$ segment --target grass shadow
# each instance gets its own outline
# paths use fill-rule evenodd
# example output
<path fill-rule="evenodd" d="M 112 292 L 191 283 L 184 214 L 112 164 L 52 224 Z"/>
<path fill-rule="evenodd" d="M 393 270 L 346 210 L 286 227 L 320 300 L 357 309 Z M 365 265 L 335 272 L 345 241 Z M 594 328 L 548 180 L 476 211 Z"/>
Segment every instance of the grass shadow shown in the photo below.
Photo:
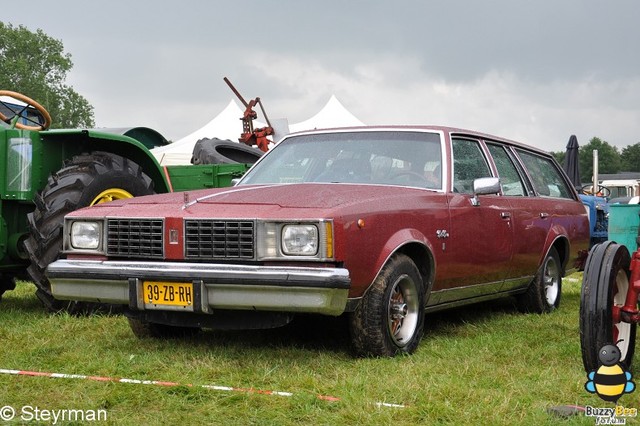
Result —
<path fill-rule="evenodd" d="M 479 324 L 491 319 L 499 315 L 523 315 L 516 307 L 514 298 L 507 297 L 499 299 L 477 303 L 427 314 L 425 318 L 425 327 L 424 336 L 431 336 L 449 335 L 452 330 L 472 324 Z"/>
<path fill-rule="evenodd" d="M 30 289 L 26 286 L 20 286 L 13 290 L 5 292 L 0 300 L 0 313 L 8 311 L 10 312 L 21 313 L 48 312 L 45 307 L 35 294 L 35 286 L 31 285 Z"/>
<path fill-rule="evenodd" d="M 206 329 L 193 337 L 172 339 L 170 343 L 182 346 L 196 346 L 200 348 L 221 348 L 235 352 L 253 349 L 276 350 L 284 349 L 332 353 L 353 357 L 349 327 L 348 314 L 337 317 L 297 314 L 292 322 L 282 327 L 259 330 L 216 330 Z M 441 336 L 450 336 L 452 331 L 487 321 L 498 315 L 522 315 L 516 308 L 513 300 L 510 297 L 447 310 L 426 315 L 424 337 Z M 297 355 L 286 351 L 293 357 Z"/>
<path fill-rule="evenodd" d="M 259 330 L 215 330 L 205 329 L 202 333 L 187 339 L 177 339 L 182 344 L 221 347 L 240 351 L 248 349 L 296 349 L 306 351 L 315 351 L 346 354 L 350 352 L 350 340 L 348 328 L 348 321 L 346 316 L 334 317 L 329 317 L 318 315 L 296 315 L 292 322 L 282 327 Z"/>

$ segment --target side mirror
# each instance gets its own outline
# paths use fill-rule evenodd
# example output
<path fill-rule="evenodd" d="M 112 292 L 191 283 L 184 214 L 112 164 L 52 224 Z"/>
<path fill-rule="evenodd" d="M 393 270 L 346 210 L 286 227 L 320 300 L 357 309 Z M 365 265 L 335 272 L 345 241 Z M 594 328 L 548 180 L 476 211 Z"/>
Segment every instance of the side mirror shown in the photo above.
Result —
<path fill-rule="evenodd" d="M 471 203 L 475 206 L 479 206 L 480 202 L 477 195 L 482 195 L 501 194 L 501 187 L 499 178 L 493 177 L 482 177 L 474 180 L 473 185 L 473 195 L 471 199 Z"/>

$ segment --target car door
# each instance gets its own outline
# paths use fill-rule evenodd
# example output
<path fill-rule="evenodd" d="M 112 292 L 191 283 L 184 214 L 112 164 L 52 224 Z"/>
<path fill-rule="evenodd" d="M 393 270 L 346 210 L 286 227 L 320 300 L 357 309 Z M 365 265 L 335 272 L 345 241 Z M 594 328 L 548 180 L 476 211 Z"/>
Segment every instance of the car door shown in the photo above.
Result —
<path fill-rule="evenodd" d="M 478 178 L 493 176 L 482 144 L 476 139 L 461 137 L 452 137 L 451 143 L 452 161 L 452 185 L 448 194 L 450 218 L 450 229 L 443 240 L 443 250 L 439 257 L 435 290 L 440 293 L 439 303 L 498 292 L 511 266 L 513 241 L 513 231 L 511 221 L 511 210 L 508 200 L 498 194 L 479 196 L 477 206 L 473 202 L 473 181 Z"/>
<path fill-rule="evenodd" d="M 538 153 L 516 147 L 515 152 L 521 161 L 533 189 L 534 197 L 528 197 L 522 205 L 515 211 L 518 227 L 516 231 L 521 239 L 527 242 L 516 248 L 516 261 L 514 266 L 523 272 L 535 273 L 545 253 L 545 245 L 549 245 L 552 232 L 552 227 L 556 227 L 568 235 L 577 232 L 575 218 L 577 213 L 581 213 L 584 207 L 576 201 L 574 194 L 565 178 L 552 159 Z"/>
<path fill-rule="evenodd" d="M 502 185 L 503 197 L 508 200 L 511 208 L 511 220 L 512 230 L 514 234 L 513 255 L 511 267 L 506 276 L 504 290 L 508 290 L 528 284 L 533 274 L 535 274 L 550 227 L 549 215 L 545 213 L 551 207 L 546 201 L 537 197 L 531 183 L 528 179 L 514 152 L 509 146 L 495 142 L 487 141 L 486 145 L 490 153 Z"/>

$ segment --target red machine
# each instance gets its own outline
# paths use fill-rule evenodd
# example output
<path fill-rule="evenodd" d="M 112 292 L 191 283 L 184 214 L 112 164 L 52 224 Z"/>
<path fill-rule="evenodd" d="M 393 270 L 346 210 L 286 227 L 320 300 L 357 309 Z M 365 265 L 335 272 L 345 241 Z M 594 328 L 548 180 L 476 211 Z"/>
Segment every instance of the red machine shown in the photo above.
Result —
<path fill-rule="evenodd" d="M 239 142 L 244 143 L 250 146 L 256 146 L 261 150 L 265 152 L 269 150 L 268 145 L 270 141 L 267 137 L 274 134 L 274 130 L 272 128 L 259 96 L 249 102 L 246 101 L 231 83 L 228 78 L 224 77 L 224 80 L 245 107 L 245 111 L 241 119 L 243 123 L 243 131 L 239 139 Z M 267 123 L 267 127 L 253 129 L 253 120 L 257 119 L 257 114 L 253 109 L 256 105 L 260 106 L 263 115 Z"/>

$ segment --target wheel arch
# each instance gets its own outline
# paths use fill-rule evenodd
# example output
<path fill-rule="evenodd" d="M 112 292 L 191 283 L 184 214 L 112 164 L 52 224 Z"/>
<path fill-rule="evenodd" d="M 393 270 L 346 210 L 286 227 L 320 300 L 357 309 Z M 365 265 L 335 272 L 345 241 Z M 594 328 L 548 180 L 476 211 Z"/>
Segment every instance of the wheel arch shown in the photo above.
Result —
<path fill-rule="evenodd" d="M 564 276 L 566 272 L 566 268 L 570 257 L 570 244 L 569 240 L 566 235 L 556 235 L 550 243 L 548 244 L 543 256 L 540 261 L 540 265 L 547 256 L 551 248 L 555 248 L 559 256 L 562 269 L 562 275 Z"/>
<path fill-rule="evenodd" d="M 145 144 L 126 134 L 112 133 L 99 130 L 75 130 L 71 131 L 50 131 L 41 133 L 42 143 L 55 143 L 60 145 L 61 160 L 69 159 L 76 155 L 88 152 L 100 151 L 115 154 L 132 161 L 138 164 L 154 183 L 154 191 L 160 193 L 169 192 L 169 186 L 163 169 Z M 50 174 L 59 169 L 59 165 L 50 165 Z"/>
<path fill-rule="evenodd" d="M 435 261 L 431 248 L 420 242 L 413 241 L 399 247 L 393 254 L 400 253 L 407 255 L 415 264 L 420 272 L 421 276 L 422 276 L 425 290 L 425 295 L 428 295 L 431 291 L 435 275 Z"/>
<path fill-rule="evenodd" d="M 394 255 L 400 253 L 409 257 L 414 263 L 418 269 L 423 280 L 426 299 L 432 288 L 434 280 L 436 268 L 433 246 L 423 234 L 414 229 L 404 229 L 393 235 L 387 242 L 376 263 L 376 273 L 368 287 L 365 294 L 378 277 L 384 267 Z"/>

